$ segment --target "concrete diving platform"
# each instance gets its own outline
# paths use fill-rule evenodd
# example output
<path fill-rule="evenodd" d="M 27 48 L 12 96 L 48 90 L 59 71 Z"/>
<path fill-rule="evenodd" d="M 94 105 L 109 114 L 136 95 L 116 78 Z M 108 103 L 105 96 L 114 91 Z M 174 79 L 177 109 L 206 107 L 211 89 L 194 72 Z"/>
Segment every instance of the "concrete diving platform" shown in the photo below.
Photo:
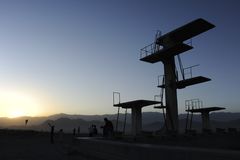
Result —
<path fill-rule="evenodd" d="M 189 50 L 193 48 L 192 46 L 191 46 L 183 43 L 179 43 L 170 47 L 165 47 L 161 49 L 154 51 L 148 55 L 147 55 L 144 57 L 143 58 L 144 54 L 144 48 L 140 51 L 142 51 L 140 60 L 146 62 L 150 63 L 154 63 L 165 60 L 166 59 L 173 56 L 180 54 Z"/>
<path fill-rule="evenodd" d="M 220 107 L 208 107 L 204 108 L 198 108 L 185 110 L 190 112 L 197 113 L 208 112 L 222 110 L 226 108 Z"/>
<path fill-rule="evenodd" d="M 182 80 L 176 82 L 177 89 L 182 89 L 188 86 L 194 85 L 197 84 L 206 82 L 212 80 L 209 78 L 201 76 L 197 76 L 197 77 L 190 78 Z M 165 88 L 165 85 L 160 85 L 157 87 L 161 88 Z"/>
<path fill-rule="evenodd" d="M 201 18 L 200 18 L 191 22 L 176 29 L 162 36 L 157 39 L 156 44 L 163 45 L 168 44 L 169 42 L 169 41 L 177 43 L 180 42 L 182 42 L 200 34 L 211 29 L 215 27 L 216 26 L 207 21 Z"/>
<path fill-rule="evenodd" d="M 162 103 L 158 101 L 144 100 L 133 100 L 135 101 L 130 101 L 122 103 L 114 104 L 115 107 L 130 108 L 132 113 L 131 117 L 132 121 L 132 135 L 136 135 L 141 133 L 142 129 L 142 111 L 141 111 L 143 107 L 151 105 L 159 104 Z"/>
<path fill-rule="evenodd" d="M 209 78 L 201 76 L 196 76 L 198 77 L 195 77 L 183 80 L 177 82 L 177 88 L 180 89 L 185 88 L 185 87 L 197 84 L 206 82 L 212 80 Z"/>
<path fill-rule="evenodd" d="M 204 108 L 194 108 L 185 110 L 188 112 L 195 113 L 201 113 L 202 121 L 202 129 L 205 130 L 205 129 L 207 130 L 211 130 L 210 123 L 209 113 L 213 111 L 225 110 L 224 109 L 226 108 L 220 107 L 208 107 Z"/>

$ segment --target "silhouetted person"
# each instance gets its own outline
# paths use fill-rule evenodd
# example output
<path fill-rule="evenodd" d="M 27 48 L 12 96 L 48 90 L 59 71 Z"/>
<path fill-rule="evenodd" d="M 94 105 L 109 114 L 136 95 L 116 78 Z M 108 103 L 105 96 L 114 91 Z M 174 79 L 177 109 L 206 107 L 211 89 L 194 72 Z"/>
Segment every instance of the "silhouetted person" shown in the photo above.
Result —
<path fill-rule="evenodd" d="M 78 135 L 80 135 L 80 125 L 77 130 Z"/>
<path fill-rule="evenodd" d="M 76 136 L 76 128 L 74 128 L 73 131 L 73 136 Z"/>
<path fill-rule="evenodd" d="M 98 133 L 96 126 L 97 125 L 92 124 L 89 128 L 89 136 L 91 137 L 97 135 Z"/>
<path fill-rule="evenodd" d="M 25 121 L 25 126 L 27 126 L 28 120 L 27 118 Z"/>
<path fill-rule="evenodd" d="M 56 126 L 51 126 L 51 142 L 53 145 L 54 141 L 54 127 Z"/>
<path fill-rule="evenodd" d="M 61 143 L 63 139 L 63 129 L 60 129 L 59 132 L 59 139 Z"/>
<path fill-rule="evenodd" d="M 93 131 L 94 135 L 97 135 L 98 133 L 98 129 L 97 131 L 96 125 L 93 125 Z"/>
<path fill-rule="evenodd" d="M 89 137 L 92 137 L 93 135 L 93 130 L 92 125 L 88 128 L 89 132 Z"/>
<path fill-rule="evenodd" d="M 111 121 L 106 118 L 104 118 L 105 124 L 103 127 L 103 136 L 105 137 L 109 137 L 113 135 L 113 125 Z"/>
<path fill-rule="evenodd" d="M 48 125 L 49 125 L 51 129 L 50 136 L 50 140 L 51 144 L 54 144 L 54 128 L 55 126 L 50 124 L 49 122 Z"/>

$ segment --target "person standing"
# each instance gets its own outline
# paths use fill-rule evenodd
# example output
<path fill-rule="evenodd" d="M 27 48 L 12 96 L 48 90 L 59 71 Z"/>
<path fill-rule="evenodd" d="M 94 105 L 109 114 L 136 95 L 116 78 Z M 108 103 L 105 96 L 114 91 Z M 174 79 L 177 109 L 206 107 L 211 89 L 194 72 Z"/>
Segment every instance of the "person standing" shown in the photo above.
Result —
<path fill-rule="evenodd" d="M 104 119 L 105 125 L 103 127 L 103 136 L 105 137 L 109 137 L 113 136 L 113 126 L 112 122 L 105 117 Z"/>
<path fill-rule="evenodd" d="M 51 144 L 54 144 L 54 130 L 55 126 L 50 124 L 49 122 L 48 124 L 51 129 L 50 136 L 50 140 Z"/>

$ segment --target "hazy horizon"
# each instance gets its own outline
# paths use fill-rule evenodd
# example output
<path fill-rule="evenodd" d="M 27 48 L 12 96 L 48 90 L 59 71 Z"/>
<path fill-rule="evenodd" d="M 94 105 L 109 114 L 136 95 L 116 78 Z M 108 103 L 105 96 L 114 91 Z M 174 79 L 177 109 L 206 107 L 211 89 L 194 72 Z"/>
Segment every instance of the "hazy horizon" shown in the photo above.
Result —
<path fill-rule="evenodd" d="M 117 111 L 116 113 L 108 114 L 110 113 L 100 114 L 84 114 L 78 113 L 80 114 L 69 113 L 55 113 L 47 115 L 39 116 L 40 115 L 34 116 L 29 116 L 21 115 L 23 116 L 14 117 L 0 116 L 0 118 L 4 118 L 15 119 L 28 117 L 31 118 L 45 117 L 49 117 L 58 115 L 62 115 L 63 114 L 63 115 L 76 116 L 96 116 L 113 115 L 117 115 Z M 230 112 L 226 111 L 222 110 L 224 111 L 219 111 L 211 112 L 210 115 L 213 114 L 239 114 L 240 112 Z M 162 112 L 156 111 L 144 111 L 141 113 L 145 114 L 143 113 L 156 113 L 162 115 Z M 188 113 L 186 112 L 184 113 L 180 113 L 177 115 L 185 115 Z M 199 116 L 202 114 L 198 113 L 193 114 Z M 127 114 L 131 115 L 131 111 L 130 111 Z M 119 113 L 123 115 L 126 113 Z"/>

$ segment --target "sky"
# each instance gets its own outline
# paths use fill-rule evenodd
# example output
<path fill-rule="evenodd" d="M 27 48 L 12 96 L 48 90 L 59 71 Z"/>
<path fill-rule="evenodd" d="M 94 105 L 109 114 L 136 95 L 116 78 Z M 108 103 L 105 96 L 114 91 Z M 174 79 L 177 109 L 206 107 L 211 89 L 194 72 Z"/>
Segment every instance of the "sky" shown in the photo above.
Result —
<path fill-rule="evenodd" d="M 118 112 L 112 103 L 113 91 L 121 92 L 121 102 L 139 99 L 146 99 L 153 100 L 154 95 L 159 94 L 160 90 L 157 86 L 157 76 L 163 74 L 163 63 L 149 64 L 139 60 L 140 49 L 153 42 L 156 31 L 160 30 L 163 34 L 198 18 L 203 18 L 214 24 L 215 28 L 192 39 L 194 49 L 181 55 L 184 67 L 201 64 L 192 71 L 195 76 L 199 75 L 209 77 L 212 81 L 178 90 L 179 113 L 184 113 L 184 102 L 189 99 L 198 98 L 202 100 L 205 107 L 217 106 L 226 108 L 225 112 L 240 112 L 240 101 L 239 96 L 240 86 L 239 39 L 240 33 L 239 28 L 240 2 L 236 0 L 211 0 L 197 0 L 193 1 L 187 0 L 180 1 L 176 0 L 143 0 L 139 1 L 135 0 L 80 0 L 0 0 L 0 116 L 13 117 L 24 115 L 35 116 L 43 116 L 57 113 L 80 114 L 110 114 Z M 150 107 L 146 107 L 142 111 L 158 111 Z"/>

